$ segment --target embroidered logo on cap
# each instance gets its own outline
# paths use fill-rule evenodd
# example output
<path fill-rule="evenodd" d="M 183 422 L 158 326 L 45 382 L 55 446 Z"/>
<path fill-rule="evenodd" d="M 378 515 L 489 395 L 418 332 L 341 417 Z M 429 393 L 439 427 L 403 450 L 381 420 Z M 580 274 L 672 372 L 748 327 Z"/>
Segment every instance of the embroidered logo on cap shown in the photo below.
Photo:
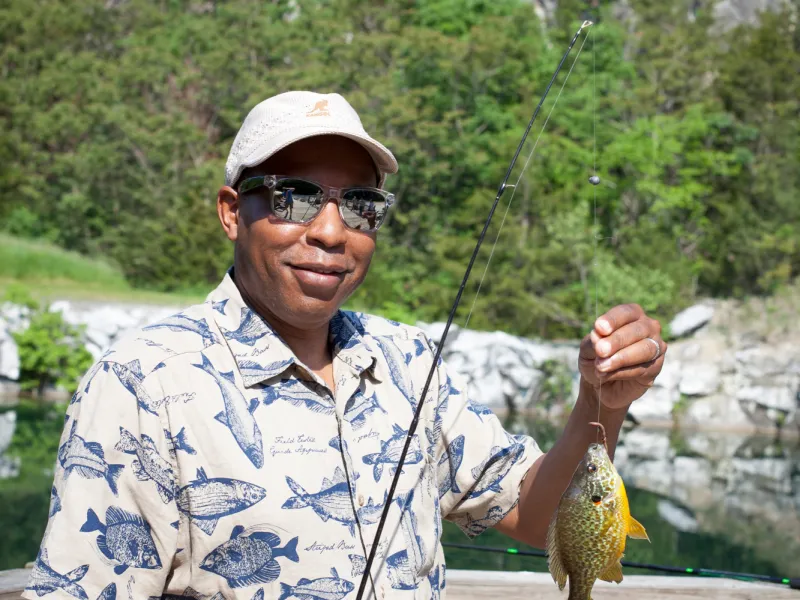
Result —
<path fill-rule="evenodd" d="M 309 117 L 318 116 L 330 116 L 330 113 L 328 109 L 328 99 L 318 101 L 314 106 L 313 109 L 305 115 Z"/>

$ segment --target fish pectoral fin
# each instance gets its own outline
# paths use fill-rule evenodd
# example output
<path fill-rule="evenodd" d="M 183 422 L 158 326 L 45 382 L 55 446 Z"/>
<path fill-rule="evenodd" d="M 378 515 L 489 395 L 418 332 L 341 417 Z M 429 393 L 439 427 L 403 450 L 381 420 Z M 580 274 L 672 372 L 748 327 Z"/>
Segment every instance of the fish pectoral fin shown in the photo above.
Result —
<path fill-rule="evenodd" d="M 646 539 L 650 542 L 649 537 L 645 530 L 644 526 L 631 516 L 629 516 L 628 529 L 627 535 L 632 538 L 637 539 Z"/>
<path fill-rule="evenodd" d="M 557 539 L 557 511 L 552 518 L 548 529 L 547 540 L 548 568 L 552 577 L 557 584 L 560 591 L 564 590 L 567 580 L 567 574 L 561 559 Z"/>
<path fill-rule="evenodd" d="M 618 559 L 608 565 L 604 571 L 600 573 L 599 578 L 604 581 L 620 583 L 623 579 L 621 564 L 619 559 Z"/>

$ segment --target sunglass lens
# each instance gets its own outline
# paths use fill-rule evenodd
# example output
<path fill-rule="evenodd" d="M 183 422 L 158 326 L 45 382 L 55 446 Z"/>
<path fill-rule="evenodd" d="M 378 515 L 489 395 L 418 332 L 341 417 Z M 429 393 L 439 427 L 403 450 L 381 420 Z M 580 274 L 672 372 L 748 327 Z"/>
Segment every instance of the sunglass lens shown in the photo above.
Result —
<path fill-rule="evenodd" d="M 359 230 L 368 231 L 377 229 L 383 221 L 388 207 L 385 196 L 377 191 L 368 189 L 351 189 L 344 194 L 341 203 L 341 209 L 345 223 L 350 227 Z"/>
<path fill-rule="evenodd" d="M 321 208 L 324 195 L 323 190 L 316 184 L 300 179 L 287 179 L 278 180 L 272 194 L 271 208 L 274 215 L 282 219 L 294 222 L 306 222 L 313 218 Z"/>

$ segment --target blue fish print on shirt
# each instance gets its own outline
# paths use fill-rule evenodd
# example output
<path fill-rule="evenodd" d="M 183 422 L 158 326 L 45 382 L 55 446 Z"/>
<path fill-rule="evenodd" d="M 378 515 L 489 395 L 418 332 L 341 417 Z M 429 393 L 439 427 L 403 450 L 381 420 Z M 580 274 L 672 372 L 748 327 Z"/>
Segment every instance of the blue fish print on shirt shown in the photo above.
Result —
<path fill-rule="evenodd" d="M 328 415 L 333 415 L 335 410 L 334 405 L 332 401 L 328 402 L 314 391 L 309 389 L 306 385 L 313 385 L 309 382 L 304 382 L 297 379 L 291 379 L 282 381 L 274 386 L 274 392 L 279 399 L 285 400 L 297 407 L 304 408 L 313 412 Z"/>
<path fill-rule="evenodd" d="M 341 440 L 340 436 L 336 435 L 329 440 L 328 445 L 332 448 L 340 452 L 342 451 L 342 447 Z"/>
<path fill-rule="evenodd" d="M 217 341 L 216 335 L 211 331 L 205 318 L 197 319 L 193 319 L 183 313 L 181 313 L 168 317 L 154 324 L 143 327 L 143 331 L 147 331 L 161 329 L 167 329 L 174 332 L 191 332 L 197 334 L 202 338 L 204 347 L 208 347 L 214 345 Z"/>
<path fill-rule="evenodd" d="M 357 390 L 346 403 L 344 411 L 344 419 L 348 421 L 354 429 L 359 429 L 366 424 L 366 419 L 372 412 L 379 411 L 388 414 L 386 410 L 381 406 L 375 393 L 368 397 L 363 394 L 361 390 Z"/>
<path fill-rule="evenodd" d="M 163 405 L 182 400 L 186 402 L 194 398 L 195 394 L 194 392 L 175 395 L 157 399 L 153 399 L 145 388 L 142 382 L 144 377 L 141 368 L 139 360 L 135 360 L 125 364 L 113 363 L 111 367 L 112 370 L 120 382 L 137 400 L 138 406 L 144 410 L 154 415 L 158 415 L 158 409 Z"/>
<path fill-rule="evenodd" d="M 106 511 L 106 525 L 102 523 L 92 509 L 87 510 L 87 520 L 79 531 L 86 532 L 100 531 L 97 540 L 97 545 L 102 554 L 111 561 L 117 563 L 113 571 L 118 575 L 123 573 L 130 567 L 148 569 L 160 569 L 162 565 L 155 543 L 152 537 L 150 525 L 140 516 L 133 514 L 115 506 L 109 506 Z"/>
<path fill-rule="evenodd" d="M 173 437 L 169 429 L 163 429 L 167 441 L 168 451 L 173 458 L 176 457 L 178 451 L 183 451 L 188 454 L 192 455 L 196 455 L 196 450 L 192 447 L 188 441 L 185 430 L 185 426 L 181 428 L 177 435 Z"/>
<path fill-rule="evenodd" d="M 56 487 L 52 485 L 51 490 L 51 500 L 50 504 L 49 517 L 51 517 L 57 513 L 61 510 L 61 502 Z"/>
<path fill-rule="evenodd" d="M 415 589 L 416 585 L 414 572 L 410 564 L 407 550 L 403 549 L 393 554 L 386 559 L 387 569 L 389 579 L 392 588 L 402 590 L 411 590 Z"/>
<path fill-rule="evenodd" d="M 255 361 L 241 360 L 238 363 L 240 373 L 246 385 L 260 381 L 268 377 L 271 377 L 281 372 L 294 363 L 293 359 L 280 360 L 267 365 L 263 365 Z"/>
<path fill-rule="evenodd" d="M 260 583 L 270 583 L 279 577 L 281 568 L 276 558 L 283 557 L 294 562 L 299 561 L 296 549 L 298 537 L 292 538 L 284 547 L 280 547 L 281 541 L 279 536 L 270 532 L 254 532 L 244 536 L 245 527 L 238 525 L 233 530 L 229 540 L 217 547 L 202 560 L 200 568 L 224 577 L 231 588 L 244 587 Z"/>
<path fill-rule="evenodd" d="M 420 570 L 425 562 L 426 552 L 423 542 L 418 532 L 417 521 L 412 509 L 414 494 L 413 489 L 406 494 L 397 497 L 394 501 L 399 507 L 401 511 L 400 525 L 404 533 L 407 545 L 406 551 L 411 569 L 416 572 Z"/>
<path fill-rule="evenodd" d="M 374 339 L 378 344 L 384 356 L 388 366 L 391 378 L 393 383 L 404 396 L 414 410 L 416 405 L 412 388 L 412 384 L 408 378 L 409 371 L 405 368 L 405 357 L 399 349 L 394 341 L 391 337 L 383 336 L 375 336 Z"/>
<path fill-rule="evenodd" d="M 236 330 L 223 330 L 226 337 L 234 340 L 243 345 L 252 346 L 260 339 L 267 335 L 272 335 L 270 330 L 266 327 L 260 317 L 248 307 L 241 308 L 240 323 Z"/>
<path fill-rule="evenodd" d="M 130 432 L 120 426 L 120 440 L 115 446 L 116 450 L 136 456 L 131 465 L 135 476 L 138 481 L 153 481 L 163 502 L 168 504 L 175 496 L 175 476 L 172 467 L 159 453 L 154 440 L 145 434 L 141 434 L 141 442 Z"/>
<path fill-rule="evenodd" d="M 467 410 L 474 413 L 478 417 L 481 422 L 483 421 L 483 416 L 488 416 L 493 415 L 493 411 L 486 406 L 482 404 L 476 402 L 472 400 L 467 400 Z"/>
<path fill-rule="evenodd" d="M 198 592 L 191 587 L 186 587 L 182 594 L 165 594 L 158 596 L 150 596 L 147 600 L 204 600 L 208 597 Z"/>
<path fill-rule="evenodd" d="M 321 490 L 315 493 L 308 493 L 295 481 L 289 476 L 285 477 L 287 484 L 295 495 L 287 499 L 282 506 L 283 509 L 297 509 L 309 507 L 324 521 L 331 519 L 347 526 L 351 535 L 355 535 L 355 518 L 348 484 L 344 472 L 336 466 L 333 481 L 323 478 Z"/>
<path fill-rule="evenodd" d="M 379 453 L 369 454 L 362 457 L 362 461 L 366 464 L 373 465 L 373 475 L 376 482 L 380 480 L 385 465 L 391 465 L 390 475 L 394 475 L 405 443 L 405 439 L 408 432 L 396 424 L 393 427 L 394 434 L 389 440 L 381 441 L 381 450 Z M 409 465 L 419 463 L 423 458 L 419 445 L 418 436 L 415 434 L 408 450 L 404 464 Z"/>
<path fill-rule="evenodd" d="M 405 364 L 409 365 L 414 358 L 421 356 L 425 352 L 426 348 L 422 341 L 418 339 L 414 339 L 413 341 L 415 349 L 413 354 L 411 353 L 406 353 L 405 360 Z"/>
<path fill-rule="evenodd" d="M 450 443 L 440 459 L 437 468 L 437 477 L 440 499 L 449 491 L 458 494 L 460 490 L 457 484 L 456 478 L 457 472 L 462 463 L 465 437 L 462 433 Z"/>
<path fill-rule="evenodd" d="M 358 577 L 363 575 L 366 565 L 366 558 L 362 555 L 355 554 L 351 554 L 347 556 L 351 562 L 351 577 Z"/>
<path fill-rule="evenodd" d="M 510 470 L 521 457 L 524 451 L 524 445 L 520 443 L 516 443 L 502 449 L 498 446 L 493 447 L 489 453 L 489 457 L 470 471 L 474 479 L 481 479 L 481 484 L 477 486 L 469 493 L 468 498 L 475 498 L 488 491 L 501 492 L 502 488 L 500 484 Z"/>
<path fill-rule="evenodd" d="M 435 567 L 429 572 L 427 577 L 431 590 L 431 600 L 439 600 L 441 597 L 441 591 L 444 587 L 444 582 L 443 575 L 440 582 L 440 567 Z M 441 570 L 443 571 L 443 565 Z"/>
<path fill-rule="evenodd" d="M 378 504 L 373 501 L 372 497 L 369 497 L 365 505 L 356 510 L 359 522 L 366 525 L 374 524 L 378 522 L 382 513 L 388 494 L 388 490 L 384 492 L 384 498 L 382 503 Z"/>
<path fill-rule="evenodd" d="M 219 313 L 224 316 L 225 314 L 225 307 L 230 298 L 226 298 L 217 302 L 213 302 L 211 303 L 213 310 L 215 310 Z"/>
<path fill-rule="evenodd" d="M 494 525 L 504 515 L 502 507 L 498 506 L 494 506 L 487 511 L 486 516 L 480 519 L 473 519 L 471 515 L 468 512 L 460 521 L 467 531 L 474 535 L 478 535 L 484 531 L 489 527 Z"/>
<path fill-rule="evenodd" d="M 294 597 L 300 600 L 339 600 L 351 592 L 355 587 L 353 583 L 347 580 L 340 578 L 335 568 L 331 568 L 331 577 L 325 577 L 312 580 L 305 578 L 301 578 L 294 587 L 285 583 L 281 583 L 281 592 L 278 600 L 286 600 L 289 598 Z"/>
<path fill-rule="evenodd" d="M 49 564 L 47 549 L 42 549 L 37 556 L 26 590 L 34 591 L 40 597 L 50 593 L 54 593 L 60 590 L 76 598 L 83 600 L 89 600 L 86 592 L 78 583 L 86 574 L 89 568 L 88 564 L 83 565 L 65 574 L 58 573 Z"/>
<path fill-rule="evenodd" d="M 238 480 L 227 478 L 208 478 L 203 468 L 199 468 L 197 472 L 197 478 L 179 490 L 177 497 L 177 505 L 180 512 L 190 517 L 192 523 L 208 535 L 212 534 L 220 518 L 240 512 L 254 505 L 266 497 L 266 490 L 258 485 Z"/>
<path fill-rule="evenodd" d="M 111 583 L 104 588 L 98 596 L 97 600 L 116 600 L 117 596 L 117 589 L 115 584 Z"/>
<path fill-rule="evenodd" d="M 225 408 L 223 412 L 218 413 L 214 418 L 228 427 L 238 445 L 256 468 L 262 468 L 264 461 L 262 435 L 252 413 L 258 405 L 258 399 L 253 399 L 248 407 L 248 403 L 235 383 L 233 372 L 221 373 L 216 369 L 205 355 L 201 353 L 202 363 L 192 365 L 212 376 L 220 390 Z"/>
<path fill-rule="evenodd" d="M 118 495 L 117 482 L 124 467 L 120 464 L 109 464 L 105 461 L 103 448 L 99 443 L 86 441 L 76 433 L 77 425 L 77 420 L 73 420 L 69 437 L 59 449 L 58 459 L 65 472 L 64 475 L 65 479 L 73 472 L 86 479 L 94 479 L 101 478 L 105 479 L 114 495 Z"/>

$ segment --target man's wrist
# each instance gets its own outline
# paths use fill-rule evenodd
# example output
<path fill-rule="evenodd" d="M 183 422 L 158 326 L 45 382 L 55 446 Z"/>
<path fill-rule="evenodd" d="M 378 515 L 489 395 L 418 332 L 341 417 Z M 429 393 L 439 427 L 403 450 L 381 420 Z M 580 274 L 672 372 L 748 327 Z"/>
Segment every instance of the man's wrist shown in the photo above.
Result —
<path fill-rule="evenodd" d="M 616 414 L 617 413 L 626 414 L 630 406 L 630 402 L 620 407 L 610 408 L 604 400 L 608 400 L 611 398 L 604 397 L 604 393 L 581 377 L 579 386 L 579 391 L 578 402 L 582 402 L 592 414 L 598 413 L 598 405 L 602 402 L 602 411 L 604 415 Z"/>

